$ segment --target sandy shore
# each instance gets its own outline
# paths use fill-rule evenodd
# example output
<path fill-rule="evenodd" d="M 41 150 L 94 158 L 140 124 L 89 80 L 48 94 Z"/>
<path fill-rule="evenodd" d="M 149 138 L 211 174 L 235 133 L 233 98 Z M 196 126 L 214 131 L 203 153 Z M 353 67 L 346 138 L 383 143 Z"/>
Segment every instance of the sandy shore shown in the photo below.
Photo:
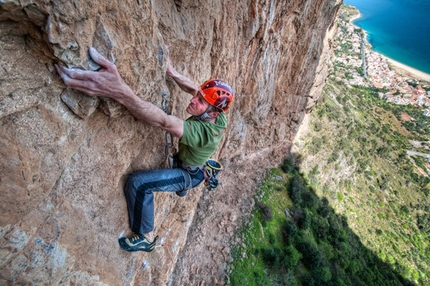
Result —
<path fill-rule="evenodd" d="M 430 82 L 430 74 L 428 74 L 401 63 L 396 61 L 381 54 L 381 56 L 387 60 L 390 67 L 392 69 L 396 72 L 403 75 L 413 78 Z"/>
<path fill-rule="evenodd" d="M 350 19 L 349 22 L 358 28 L 360 28 L 352 23 L 354 20 L 361 18 L 359 17 L 361 17 L 361 13 L 359 12 L 357 13 L 359 14 L 355 16 Z"/>

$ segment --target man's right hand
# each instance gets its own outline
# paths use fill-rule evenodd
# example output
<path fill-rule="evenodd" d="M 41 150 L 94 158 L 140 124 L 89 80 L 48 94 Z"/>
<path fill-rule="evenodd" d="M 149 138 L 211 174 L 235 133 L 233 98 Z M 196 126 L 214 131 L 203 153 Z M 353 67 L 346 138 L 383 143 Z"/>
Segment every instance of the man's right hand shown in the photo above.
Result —
<path fill-rule="evenodd" d="M 130 92 L 133 93 L 126 83 L 122 79 L 115 65 L 108 60 L 96 51 L 93 47 L 89 47 L 89 54 L 94 61 L 102 67 L 99 71 L 90 71 L 68 68 L 62 65 L 55 65 L 55 68 L 62 78 L 65 84 L 69 87 L 77 90 L 91 96 L 100 96 L 109 97 L 117 100 L 125 94 Z"/>
<path fill-rule="evenodd" d="M 167 65 L 166 74 L 171 77 L 182 90 L 194 96 L 197 94 L 198 88 L 193 82 L 193 81 L 176 71 L 170 64 L 168 61 Z"/>
<path fill-rule="evenodd" d="M 168 62 L 167 65 L 166 74 L 171 77 L 174 77 L 175 73 L 177 73 L 175 69 L 170 65 L 170 62 Z"/>
<path fill-rule="evenodd" d="M 94 48 L 90 48 L 89 52 L 92 59 L 102 67 L 99 71 L 88 71 L 70 68 L 60 65 L 55 65 L 58 72 L 67 86 L 74 89 L 78 90 L 91 96 L 102 96 L 112 98 L 127 108 L 132 113 L 134 117 L 147 123 L 148 125 L 160 128 L 179 138 L 183 136 L 183 128 L 184 124 L 183 120 L 173 116 L 169 116 L 162 110 L 153 104 L 138 97 L 122 79 L 115 65 L 98 53 Z"/>

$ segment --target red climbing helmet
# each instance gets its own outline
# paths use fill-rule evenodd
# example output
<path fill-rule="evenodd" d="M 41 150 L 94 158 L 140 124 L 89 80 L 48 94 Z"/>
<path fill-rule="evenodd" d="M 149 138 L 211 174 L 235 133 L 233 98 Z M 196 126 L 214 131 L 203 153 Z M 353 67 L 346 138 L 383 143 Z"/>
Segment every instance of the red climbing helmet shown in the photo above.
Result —
<path fill-rule="evenodd" d="M 230 107 L 233 100 L 233 95 L 234 97 L 233 91 L 229 85 L 225 82 L 221 80 L 215 79 L 209 79 L 202 84 L 199 88 L 199 91 L 205 100 L 211 105 L 223 111 L 223 112 L 227 111 Z"/>

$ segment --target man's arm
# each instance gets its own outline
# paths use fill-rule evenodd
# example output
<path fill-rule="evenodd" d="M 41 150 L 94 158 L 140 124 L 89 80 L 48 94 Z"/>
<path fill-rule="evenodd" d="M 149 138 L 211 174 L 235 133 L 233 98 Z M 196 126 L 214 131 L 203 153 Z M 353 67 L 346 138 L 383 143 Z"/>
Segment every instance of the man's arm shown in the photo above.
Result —
<path fill-rule="evenodd" d="M 151 126 L 158 127 L 169 132 L 176 137 L 181 138 L 183 134 L 184 121 L 179 118 L 165 114 L 165 112 L 153 104 L 138 97 L 122 79 L 115 65 L 98 53 L 94 48 L 90 48 L 89 52 L 92 59 L 102 67 L 98 72 L 66 68 L 65 66 L 59 65 L 55 65 L 58 72 L 67 86 L 80 91 L 91 96 L 100 96 L 112 98 L 127 108 L 135 118 L 142 120 Z"/>
<path fill-rule="evenodd" d="M 197 94 L 198 88 L 190 79 L 176 71 L 168 62 L 167 67 L 166 74 L 173 78 L 176 83 L 180 88 L 186 92 L 192 94 L 190 95 L 194 96 Z"/>

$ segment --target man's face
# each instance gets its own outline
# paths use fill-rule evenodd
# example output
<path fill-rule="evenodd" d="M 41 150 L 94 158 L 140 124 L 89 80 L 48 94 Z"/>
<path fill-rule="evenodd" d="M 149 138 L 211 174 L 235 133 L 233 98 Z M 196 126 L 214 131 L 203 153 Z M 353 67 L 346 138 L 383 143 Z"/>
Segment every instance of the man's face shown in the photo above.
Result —
<path fill-rule="evenodd" d="M 190 102 L 186 110 L 190 115 L 199 116 L 203 114 L 209 106 L 209 103 L 204 100 L 199 91 L 190 101 Z"/>

